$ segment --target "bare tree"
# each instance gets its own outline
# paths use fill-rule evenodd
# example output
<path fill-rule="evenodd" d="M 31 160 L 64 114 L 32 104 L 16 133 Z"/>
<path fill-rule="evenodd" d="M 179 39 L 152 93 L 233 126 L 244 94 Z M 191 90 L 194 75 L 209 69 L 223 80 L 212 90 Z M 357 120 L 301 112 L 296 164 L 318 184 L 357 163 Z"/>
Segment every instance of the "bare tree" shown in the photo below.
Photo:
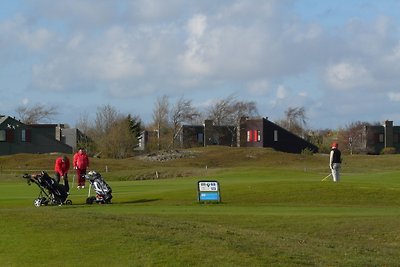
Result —
<path fill-rule="evenodd" d="M 32 106 L 27 105 L 23 106 L 19 106 L 16 110 L 17 113 L 21 121 L 26 124 L 35 124 L 40 122 L 49 121 L 56 115 L 59 113 L 56 111 L 56 107 L 52 106 L 47 106 L 38 103 Z"/>
<path fill-rule="evenodd" d="M 171 111 L 171 120 L 173 132 L 172 145 L 174 148 L 175 144 L 175 139 L 177 134 L 178 134 L 183 122 L 191 122 L 195 120 L 200 114 L 192 105 L 192 100 L 188 100 L 181 97 L 172 108 Z"/>
<path fill-rule="evenodd" d="M 95 126 L 96 134 L 100 135 L 104 135 L 108 133 L 117 121 L 119 121 L 122 117 L 115 108 L 109 105 L 105 105 L 101 107 L 98 107 L 97 109 L 95 121 Z"/>
<path fill-rule="evenodd" d="M 210 107 L 208 111 L 208 118 L 212 120 L 215 125 L 234 125 L 236 129 L 232 132 L 232 136 L 234 136 L 234 132 L 236 132 L 236 140 L 237 146 L 240 146 L 240 121 L 242 117 L 251 117 L 258 116 L 258 112 L 256 104 L 254 101 L 237 101 L 233 95 L 232 95 L 220 100 Z M 232 145 L 234 144 L 234 140 L 232 140 Z"/>
<path fill-rule="evenodd" d="M 86 132 L 96 145 L 97 153 L 105 157 L 120 158 L 131 156 L 138 142 L 138 130 L 140 133 L 140 121 L 139 117 L 133 117 L 130 115 L 125 116 L 120 113 L 113 107 L 109 105 L 105 105 L 97 108 L 96 117 L 93 125 L 90 125 L 87 121 L 87 117 L 82 117 L 82 121 L 80 123 L 86 128 Z"/>
<path fill-rule="evenodd" d="M 245 117 L 258 116 L 258 112 L 255 101 L 237 101 L 233 94 L 227 97 L 218 101 L 208 109 L 207 115 L 209 119 L 213 120 L 215 125 L 235 125 L 239 122 L 241 117 Z"/>
<path fill-rule="evenodd" d="M 232 118 L 232 108 L 235 102 L 235 96 L 231 95 L 223 99 L 218 100 L 214 105 L 210 106 L 207 112 L 208 118 L 213 121 L 215 125 L 228 125 L 233 123 Z"/>
<path fill-rule="evenodd" d="M 138 142 L 137 136 L 132 133 L 130 126 L 131 121 L 129 116 L 125 118 L 121 117 L 113 123 L 110 129 L 101 140 L 104 140 L 99 146 L 104 153 L 101 153 L 105 156 L 115 158 L 124 158 L 133 155 L 134 148 L 135 148 Z"/>
<path fill-rule="evenodd" d="M 89 118 L 89 113 L 85 112 L 81 113 L 75 126 L 82 134 L 83 135 L 79 135 L 77 146 L 77 148 L 82 147 L 84 147 L 89 154 L 91 154 L 95 151 L 96 147 L 95 146 L 95 142 L 88 136 L 95 136 L 95 130 L 92 122 Z"/>
<path fill-rule="evenodd" d="M 164 132 L 168 131 L 168 125 L 169 103 L 169 97 L 165 95 L 161 96 L 163 97 L 158 97 L 153 111 L 153 121 L 155 129 L 157 133 L 157 149 L 160 149 L 160 143 L 161 133 Z"/>
<path fill-rule="evenodd" d="M 240 132 L 240 126 L 241 118 L 244 117 L 252 117 L 259 116 L 256 104 L 254 101 L 245 102 L 241 101 L 240 101 L 233 103 L 232 110 L 232 114 L 236 131 L 236 140 L 237 146 L 240 146 L 240 137 L 241 139 Z"/>
<path fill-rule="evenodd" d="M 357 153 L 366 153 L 366 145 L 365 126 L 376 126 L 381 124 L 378 122 L 371 122 L 373 123 L 357 121 L 351 123 L 347 125 L 343 128 L 339 129 L 338 136 L 338 141 L 343 149 L 347 146 L 350 154 Z"/>
<path fill-rule="evenodd" d="M 285 112 L 285 119 L 279 122 L 278 124 L 289 131 L 300 136 L 303 136 L 304 131 L 307 125 L 307 121 L 306 112 L 304 107 L 289 107 Z"/>
<path fill-rule="evenodd" d="M 89 118 L 89 113 L 87 112 L 85 112 L 80 114 L 77 122 L 76 123 L 75 127 L 77 128 L 84 133 L 88 133 L 89 130 L 93 127 Z"/>

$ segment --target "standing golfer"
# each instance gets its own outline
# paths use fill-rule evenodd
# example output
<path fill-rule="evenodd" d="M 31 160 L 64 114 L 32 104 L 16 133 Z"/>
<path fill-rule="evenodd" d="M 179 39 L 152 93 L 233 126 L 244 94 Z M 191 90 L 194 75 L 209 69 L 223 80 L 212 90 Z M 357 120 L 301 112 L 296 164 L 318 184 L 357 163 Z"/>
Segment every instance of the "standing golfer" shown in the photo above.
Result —
<path fill-rule="evenodd" d="M 65 156 L 58 157 L 55 162 L 55 168 L 54 166 L 55 172 L 55 174 L 57 182 L 58 183 L 60 182 L 60 178 L 62 178 L 64 182 L 64 186 L 67 193 L 69 193 L 68 173 L 68 171 L 70 167 L 70 162 L 68 158 L 64 155 Z"/>
<path fill-rule="evenodd" d="M 82 148 L 81 148 L 74 154 L 73 159 L 73 166 L 76 171 L 77 175 L 78 183 L 78 189 L 85 188 L 85 180 L 84 176 L 86 173 L 87 168 L 89 165 L 89 159 L 84 149 Z"/>
<path fill-rule="evenodd" d="M 331 170 L 332 174 L 333 181 L 335 182 L 339 182 L 340 178 L 341 159 L 341 153 L 339 149 L 338 150 L 338 145 L 335 141 L 332 145 L 332 149 L 330 153 L 330 161 L 329 166 Z"/>

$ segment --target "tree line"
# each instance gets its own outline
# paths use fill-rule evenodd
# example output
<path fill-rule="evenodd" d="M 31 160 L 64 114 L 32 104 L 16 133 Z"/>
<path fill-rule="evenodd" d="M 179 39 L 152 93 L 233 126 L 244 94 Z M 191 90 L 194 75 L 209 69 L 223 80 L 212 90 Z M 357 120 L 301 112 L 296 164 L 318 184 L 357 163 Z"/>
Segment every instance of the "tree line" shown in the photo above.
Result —
<path fill-rule="evenodd" d="M 124 158 L 132 156 L 139 143 L 139 138 L 145 129 L 152 137 L 146 147 L 147 151 L 170 149 L 175 148 L 178 134 L 184 124 L 199 125 L 203 124 L 205 119 L 212 120 L 214 124 L 219 126 L 230 125 L 236 126 L 238 132 L 240 128 L 239 125 L 241 117 L 260 118 L 256 103 L 252 101 L 239 101 L 234 95 L 230 95 L 213 103 L 206 109 L 202 111 L 194 106 L 192 101 L 182 96 L 172 104 L 168 95 L 164 95 L 157 98 L 153 106 L 152 121 L 148 125 L 144 124 L 139 115 L 125 114 L 121 113 L 114 107 L 110 105 L 98 106 L 94 119 L 87 113 L 80 114 L 76 126 L 83 134 L 78 145 L 84 147 L 93 155 L 114 158 Z M 282 127 L 295 134 L 309 141 L 319 147 L 320 152 L 328 152 L 330 148 L 329 142 L 333 139 L 340 142 L 343 148 L 348 147 L 351 153 L 363 152 L 361 136 L 364 125 L 377 125 L 365 122 L 358 122 L 352 123 L 341 129 L 310 130 L 308 127 L 305 107 L 289 107 L 285 112 L 283 118 L 275 122 Z M 39 104 L 34 105 L 18 107 L 16 111 L 21 121 L 27 124 L 34 124 L 52 120 L 58 113 L 56 107 L 49 107 Z"/>

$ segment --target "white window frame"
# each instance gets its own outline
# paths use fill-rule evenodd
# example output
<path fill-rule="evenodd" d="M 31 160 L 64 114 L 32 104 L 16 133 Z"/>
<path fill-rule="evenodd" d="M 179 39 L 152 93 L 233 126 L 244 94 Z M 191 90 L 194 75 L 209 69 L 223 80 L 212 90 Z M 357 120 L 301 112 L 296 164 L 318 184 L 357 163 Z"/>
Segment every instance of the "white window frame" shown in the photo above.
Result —
<path fill-rule="evenodd" d="M 0 142 L 5 142 L 6 140 L 6 130 L 0 130 Z"/>
<path fill-rule="evenodd" d="M 27 130 L 23 129 L 21 131 L 21 140 L 22 142 L 26 142 L 26 131 Z"/>
<path fill-rule="evenodd" d="M 278 142 L 278 130 L 274 130 L 274 142 Z"/>

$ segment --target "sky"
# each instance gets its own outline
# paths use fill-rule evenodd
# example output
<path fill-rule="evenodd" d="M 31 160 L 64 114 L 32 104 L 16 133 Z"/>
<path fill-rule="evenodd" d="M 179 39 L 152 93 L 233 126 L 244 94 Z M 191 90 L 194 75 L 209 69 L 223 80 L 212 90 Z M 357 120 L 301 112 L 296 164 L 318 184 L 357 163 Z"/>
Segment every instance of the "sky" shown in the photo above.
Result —
<path fill-rule="evenodd" d="M 0 114 L 18 117 L 16 108 L 39 104 L 55 108 L 59 112 L 49 123 L 65 123 L 73 127 L 84 116 L 94 119 L 99 107 L 110 105 L 121 113 L 140 117 L 145 124 L 151 124 L 155 101 L 166 94 L 173 105 L 181 97 L 192 101 L 193 106 L 203 111 L 219 100 L 232 96 L 241 101 L 254 101 L 261 116 L 273 121 L 282 120 L 288 107 L 305 107 L 308 127 L 312 129 L 337 129 L 359 121 L 372 123 L 393 120 L 395 125 L 400 125 L 400 0 L 340 0 L 332 1 L 310 0 L 53 0 L 5 0 L 0 2 Z"/>

